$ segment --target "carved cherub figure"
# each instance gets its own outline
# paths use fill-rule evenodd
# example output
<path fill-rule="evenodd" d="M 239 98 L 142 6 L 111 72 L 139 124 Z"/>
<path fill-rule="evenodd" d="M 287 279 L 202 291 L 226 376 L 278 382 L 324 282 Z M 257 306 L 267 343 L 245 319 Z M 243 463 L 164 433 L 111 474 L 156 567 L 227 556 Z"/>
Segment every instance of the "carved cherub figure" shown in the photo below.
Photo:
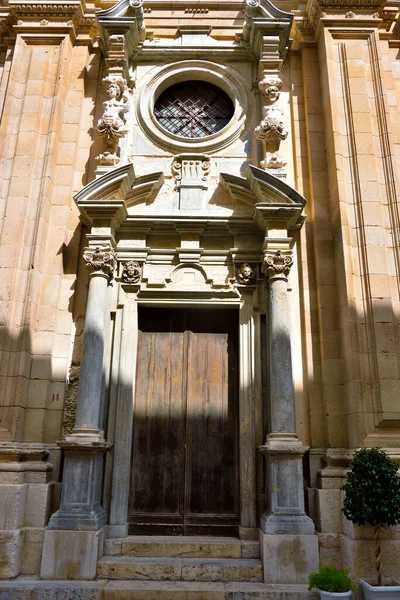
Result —
<path fill-rule="evenodd" d="M 120 115 L 126 113 L 129 107 L 129 100 L 128 89 L 124 78 L 117 76 L 110 76 L 103 79 L 103 82 L 106 86 L 106 92 L 109 98 L 103 103 L 104 111 L 102 116 L 98 121 L 97 126 L 97 130 L 100 135 L 109 138 L 119 138 L 124 137 L 127 133 L 124 122 Z"/>
<path fill-rule="evenodd" d="M 255 278 L 255 272 L 253 268 L 247 263 L 243 263 L 240 267 L 238 271 L 237 280 L 238 278 L 239 283 L 244 284 L 250 284 L 254 282 Z"/>
<path fill-rule="evenodd" d="M 276 77 L 266 77 L 261 81 L 259 82 L 258 86 L 261 92 L 266 98 L 267 101 L 271 103 L 275 102 L 279 99 L 280 95 L 280 90 L 282 86 L 282 82 L 280 78 Z"/>

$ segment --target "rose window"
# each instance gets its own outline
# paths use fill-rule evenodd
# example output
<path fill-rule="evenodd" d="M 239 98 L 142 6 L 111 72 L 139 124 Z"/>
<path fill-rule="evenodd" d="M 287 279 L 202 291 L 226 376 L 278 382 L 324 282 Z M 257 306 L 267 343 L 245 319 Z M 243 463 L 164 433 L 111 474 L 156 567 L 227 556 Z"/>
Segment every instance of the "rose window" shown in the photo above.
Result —
<path fill-rule="evenodd" d="M 212 135 L 221 130 L 228 124 L 234 113 L 233 103 L 227 94 L 214 85 L 200 81 L 186 81 L 174 85 L 165 90 L 156 101 L 154 109 L 154 115 L 161 126 L 170 133 L 187 138 L 201 138 Z"/>

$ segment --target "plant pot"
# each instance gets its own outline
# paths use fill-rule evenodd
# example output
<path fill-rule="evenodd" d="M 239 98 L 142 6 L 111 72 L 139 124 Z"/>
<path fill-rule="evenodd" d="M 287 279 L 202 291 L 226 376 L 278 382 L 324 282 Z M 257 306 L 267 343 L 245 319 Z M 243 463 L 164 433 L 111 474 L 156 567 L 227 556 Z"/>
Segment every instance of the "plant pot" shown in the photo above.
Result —
<path fill-rule="evenodd" d="M 385 586 L 380 586 L 374 585 L 374 580 L 370 579 L 369 581 L 362 579 L 358 580 L 362 587 L 365 600 L 400 600 L 400 583 L 394 579 L 388 578 L 384 578 Z"/>
<path fill-rule="evenodd" d="M 317 589 L 320 595 L 321 600 L 327 600 L 335 598 L 350 598 L 352 594 L 352 591 L 350 590 L 346 592 L 340 592 L 342 593 L 336 592 L 329 592 L 322 590 Z"/>

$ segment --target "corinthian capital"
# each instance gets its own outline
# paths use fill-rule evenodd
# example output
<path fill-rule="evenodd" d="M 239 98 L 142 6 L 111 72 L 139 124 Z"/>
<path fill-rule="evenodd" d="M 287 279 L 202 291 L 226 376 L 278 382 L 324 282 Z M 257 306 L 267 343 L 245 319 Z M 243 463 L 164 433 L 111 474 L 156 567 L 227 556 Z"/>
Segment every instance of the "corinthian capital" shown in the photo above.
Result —
<path fill-rule="evenodd" d="M 83 256 L 87 267 L 93 272 L 98 272 L 107 276 L 111 279 L 115 270 L 117 262 L 116 259 L 116 255 L 113 249 L 109 247 L 97 247 L 94 249 L 88 249 L 84 251 Z"/>
<path fill-rule="evenodd" d="M 263 273 L 267 274 L 269 278 L 280 276 L 288 277 L 291 268 L 293 264 L 292 252 L 290 250 L 284 251 L 279 250 L 274 252 L 268 250 L 264 252 L 264 259 L 262 269 Z"/>

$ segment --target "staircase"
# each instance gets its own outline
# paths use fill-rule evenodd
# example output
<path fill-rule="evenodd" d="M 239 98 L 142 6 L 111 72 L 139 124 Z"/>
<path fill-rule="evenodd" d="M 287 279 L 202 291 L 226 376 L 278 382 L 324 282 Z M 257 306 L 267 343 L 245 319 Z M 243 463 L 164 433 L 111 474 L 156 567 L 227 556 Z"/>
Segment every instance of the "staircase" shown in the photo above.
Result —
<path fill-rule="evenodd" d="M 43 600 L 53 600 L 57 597 L 80 600 L 144 600 L 318 600 L 318 593 L 308 591 L 306 584 L 263 584 L 262 566 L 259 556 L 259 543 L 231 538 L 203 537 L 169 537 L 131 536 L 123 539 L 109 539 L 105 541 L 105 555 L 98 561 L 97 581 L 46 581 L 23 577 L 8 581 L 0 581 L 0 600 L 36 600 L 39 596 Z"/>
<path fill-rule="evenodd" d="M 197 582 L 263 582 L 262 566 L 259 556 L 259 542 L 241 541 L 235 538 L 168 536 L 130 536 L 123 539 L 110 539 L 105 542 L 105 554 L 98 562 L 97 579 L 122 580 L 170 581 Z"/>

